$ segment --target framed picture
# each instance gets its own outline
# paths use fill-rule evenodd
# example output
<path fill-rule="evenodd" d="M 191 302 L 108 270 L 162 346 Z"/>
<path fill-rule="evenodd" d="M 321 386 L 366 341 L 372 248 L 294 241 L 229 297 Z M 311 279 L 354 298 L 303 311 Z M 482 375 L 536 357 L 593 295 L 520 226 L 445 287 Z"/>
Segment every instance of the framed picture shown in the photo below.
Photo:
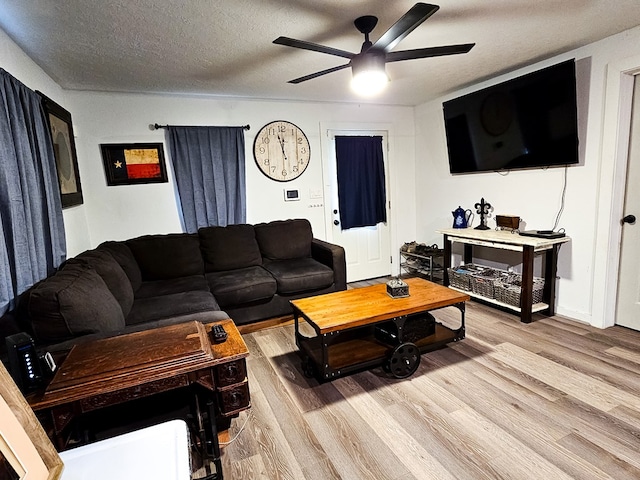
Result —
<path fill-rule="evenodd" d="M 136 143 L 132 144 L 100 144 L 107 182 L 109 186 L 168 182 L 162 143 Z"/>
<path fill-rule="evenodd" d="M 14 480 L 55 480 L 60 478 L 63 468 L 63 463 L 61 459 L 32 410 L 2 363 L 0 362 L 0 424 L 0 478 Z"/>
<path fill-rule="evenodd" d="M 42 99 L 52 138 L 62 203 L 63 208 L 79 205 L 83 203 L 83 199 L 77 159 L 71 115 L 68 111 L 38 91 Z"/>

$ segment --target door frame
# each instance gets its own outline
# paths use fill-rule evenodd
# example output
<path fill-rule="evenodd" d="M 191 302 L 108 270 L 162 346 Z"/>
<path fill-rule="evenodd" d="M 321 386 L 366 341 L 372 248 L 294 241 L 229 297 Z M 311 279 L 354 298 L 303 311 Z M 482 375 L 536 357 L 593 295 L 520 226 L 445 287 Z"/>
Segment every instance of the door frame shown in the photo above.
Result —
<path fill-rule="evenodd" d="M 607 256 L 594 256 L 592 326 L 603 328 L 615 325 L 617 301 L 622 226 L 619 220 L 623 217 L 630 132 L 634 77 L 640 74 L 640 56 L 633 56 L 622 60 L 610 63 L 607 68 L 600 162 L 599 194 L 597 213 L 595 251 L 607 251 Z M 603 168 L 608 158 L 614 159 L 612 168 Z"/>
<path fill-rule="evenodd" d="M 386 162 L 385 169 L 387 196 L 387 226 L 389 230 L 389 253 L 391 260 L 391 275 L 397 276 L 399 272 L 399 265 L 395 262 L 394 247 L 397 243 L 397 232 L 396 223 L 393 219 L 393 211 L 389 205 L 393 205 L 396 190 L 394 182 L 395 177 L 392 173 L 392 161 L 394 148 L 392 124 L 384 123 L 350 122 L 320 122 L 320 135 L 323 183 L 325 227 L 326 240 L 331 242 L 333 238 L 333 232 L 329 225 L 332 220 L 331 191 L 332 187 L 329 168 L 332 134 L 359 135 L 381 134 L 385 136 L 387 143 L 385 155 Z"/>

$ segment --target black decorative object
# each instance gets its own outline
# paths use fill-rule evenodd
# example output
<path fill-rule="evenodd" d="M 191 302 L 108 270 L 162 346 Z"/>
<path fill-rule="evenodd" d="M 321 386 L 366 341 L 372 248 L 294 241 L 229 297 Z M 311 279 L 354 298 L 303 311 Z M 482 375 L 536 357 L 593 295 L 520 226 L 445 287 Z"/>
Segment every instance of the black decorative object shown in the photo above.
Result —
<path fill-rule="evenodd" d="M 487 201 L 486 203 L 483 197 L 480 202 L 475 204 L 476 211 L 480 216 L 480 224 L 474 229 L 483 230 L 487 230 L 490 228 L 486 224 L 485 215 L 488 215 L 489 211 L 492 207 Z"/>
<path fill-rule="evenodd" d="M 386 287 L 388 295 L 393 298 L 404 298 L 409 296 L 409 286 L 405 282 L 398 278 L 393 278 L 387 282 Z"/>

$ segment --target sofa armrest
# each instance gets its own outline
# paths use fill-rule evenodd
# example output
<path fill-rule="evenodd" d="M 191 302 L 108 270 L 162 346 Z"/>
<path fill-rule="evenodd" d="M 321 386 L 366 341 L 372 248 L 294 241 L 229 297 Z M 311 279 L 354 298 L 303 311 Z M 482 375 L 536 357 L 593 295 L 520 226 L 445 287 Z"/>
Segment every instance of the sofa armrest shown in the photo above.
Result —
<path fill-rule="evenodd" d="M 346 267 L 345 252 L 343 247 L 319 239 L 313 238 L 312 241 L 311 250 L 312 258 L 332 269 L 334 273 L 334 283 L 337 290 L 346 290 Z"/>

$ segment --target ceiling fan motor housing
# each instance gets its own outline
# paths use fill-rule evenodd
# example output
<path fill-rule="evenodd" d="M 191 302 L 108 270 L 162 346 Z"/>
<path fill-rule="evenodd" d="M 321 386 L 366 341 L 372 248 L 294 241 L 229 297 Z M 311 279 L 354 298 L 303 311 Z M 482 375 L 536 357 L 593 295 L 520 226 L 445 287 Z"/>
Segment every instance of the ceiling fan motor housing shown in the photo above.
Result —
<path fill-rule="evenodd" d="M 351 64 L 353 76 L 355 76 L 362 72 L 371 71 L 385 71 L 385 52 L 377 50 L 371 49 L 364 53 L 357 55 L 351 60 Z"/>

